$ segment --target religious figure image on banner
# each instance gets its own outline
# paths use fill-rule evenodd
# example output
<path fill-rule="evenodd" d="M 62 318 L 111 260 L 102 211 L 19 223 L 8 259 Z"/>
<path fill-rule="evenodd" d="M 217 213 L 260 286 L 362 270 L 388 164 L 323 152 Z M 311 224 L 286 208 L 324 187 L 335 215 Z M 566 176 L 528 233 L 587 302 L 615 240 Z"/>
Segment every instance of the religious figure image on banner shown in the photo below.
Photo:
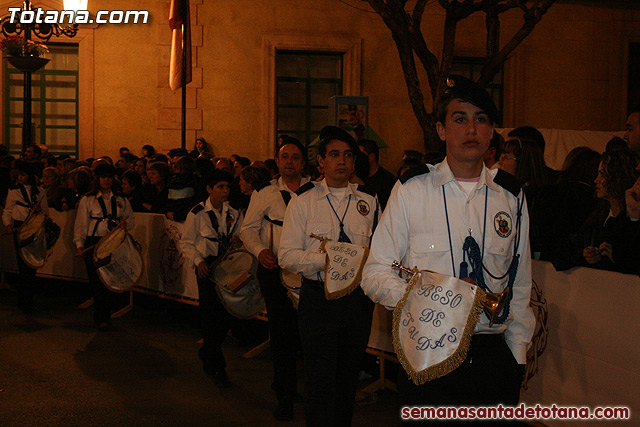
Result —
<path fill-rule="evenodd" d="M 363 268 L 369 253 L 369 248 L 356 245 L 349 243 L 325 239 L 321 245 L 321 251 L 325 251 L 327 255 L 324 272 L 325 272 L 325 295 L 327 299 L 332 300 L 338 299 L 350 293 L 360 284 Z"/>
<path fill-rule="evenodd" d="M 404 271 L 410 272 L 411 276 L 403 297 L 394 310 L 393 321 L 393 334 L 394 348 L 400 362 L 415 384 L 420 385 L 445 375 L 458 368 L 466 358 L 473 333 L 482 311 L 486 293 L 476 286 L 453 277 L 429 271 L 408 270 L 402 267 Z"/>

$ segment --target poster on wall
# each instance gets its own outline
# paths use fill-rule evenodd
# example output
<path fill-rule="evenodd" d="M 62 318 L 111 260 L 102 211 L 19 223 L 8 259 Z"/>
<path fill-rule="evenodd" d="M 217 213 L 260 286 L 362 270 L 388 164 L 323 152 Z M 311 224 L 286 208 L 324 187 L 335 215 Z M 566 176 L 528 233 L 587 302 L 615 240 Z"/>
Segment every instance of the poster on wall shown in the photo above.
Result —
<path fill-rule="evenodd" d="M 369 101 L 368 97 L 352 96 L 334 96 L 329 99 L 329 122 L 336 126 L 341 128 L 353 135 L 356 140 L 367 138 L 369 130 L 368 121 Z"/>

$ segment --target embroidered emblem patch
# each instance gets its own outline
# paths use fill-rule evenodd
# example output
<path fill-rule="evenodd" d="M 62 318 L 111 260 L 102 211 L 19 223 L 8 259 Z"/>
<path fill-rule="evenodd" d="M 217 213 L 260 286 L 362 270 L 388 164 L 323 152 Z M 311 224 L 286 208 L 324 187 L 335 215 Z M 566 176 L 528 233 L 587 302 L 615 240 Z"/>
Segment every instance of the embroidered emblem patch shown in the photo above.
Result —
<path fill-rule="evenodd" d="M 512 220 L 509 214 L 503 211 L 499 211 L 495 216 L 494 221 L 494 226 L 496 231 L 499 236 L 503 238 L 507 238 L 511 234 L 512 230 Z"/>
<path fill-rule="evenodd" d="M 359 213 L 364 216 L 368 215 L 370 211 L 370 207 L 366 201 L 362 200 L 360 200 L 357 204 L 357 208 Z"/>

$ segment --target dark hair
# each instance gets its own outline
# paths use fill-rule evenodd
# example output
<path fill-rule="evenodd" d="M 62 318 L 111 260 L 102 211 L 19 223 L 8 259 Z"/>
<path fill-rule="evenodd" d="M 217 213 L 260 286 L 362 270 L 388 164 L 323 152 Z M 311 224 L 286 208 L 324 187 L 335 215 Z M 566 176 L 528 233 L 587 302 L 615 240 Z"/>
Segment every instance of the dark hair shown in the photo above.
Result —
<path fill-rule="evenodd" d="M 270 181 L 267 172 L 264 168 L 256 166 L 246 166 L 240 174 L 243 180 L 250 184 L 254 190 L 258 191 L 268 185 Z"/>
<path fill-rule="evenodd" d="M 246 167 L 248 167 L 251 163 L 250 159 L 246 157 L 244 157 L 238 156 L 237 161 L 243 168 Z"/>
<path fill-rule="evenodd" d="M 623 149 L 621 150 L 627 150 L 628 146 L 625 140 L 619 137 L 613 137 L 608 141 L 606 145 L 605 152 L 606 152 Z"/>
<path fill-rule="evenodd" d="M 400 168 L 398 170 L 396 174 L 396 175 L 399 179 L 406 171 L 422 165 L 422 161 L 417 159 L 413 157 L 409 157 L 403 160 L 402 159 L 402 164 Z"/>
<path fill-rule="evenodd" d="M 92 179 L 90 171 L 87 167 L 80 167 L 72 170 L 68 172 L 66 179 L 72 179 L 74 183 L 76 194 L 83 195 L 88 192 L 90 188 L 92 183 Z"/>
<path fill-rule="evenodd" d="M 159 173 L 160 176 L 165 183 L 165 185 L 168 178 L 169 178 L 171 174 L 170 169 L 167 163 L 159 161 L 157 161 L 150 164 L 147 169 L 150 170 L 154 170 Z"/>
<path fill-rule="evenodd" d="M 142 184 L 142 179 L 139 173 L 130 169 L 123 174 L 122 178 L 123 182 L 126 179 L 130 186 L 131 186 L 137 189 L 141 188 L 143 183 Z"/>
<path fill-rule="evenodd" d="M 196 169 L 196 160 L 188 155 L 184 156 L 180 157 L 174 162 L 175 172 L 189 175 L 195 173 Z"/>
<path fill-rule="evenodd" d="M 129 148 L 122 146 L 124 147 L 120 147 L 119 152 L 119 153 L 122 158 L 124 153 L 128 153 L 130 152 Z"/>
<path fill-rule="evenodd" d="M 277 162 L 273 159 L 266 159 L 264 162 L 265 166 L 270 170 L 271 176 L 276 176 L 279 172 L 279 168 L 278 170 Z M 306 158 L 304 158 L 305 163 L 306 162 Z"/>
<path fill-rule="evenodd" d="M 546 143 L 544 137 L 540 131 L 534 127 L 530 126 L 522 126 L 512 130 L 508 133 L 508 137 L 512 137 L 518 139 L 525 139 L 533 142 L 540 146 L 543 155 L 544 155 Z"/>
<path fill-rule="evenodd" d="M 593 187 L 595 178 L 596 178 L 601 157 L 599 153 L 585 146 L 581 146 L 575 148 L 568 153 L 563 164 L 560 177 L 560 182 L 576 181 L 581 182 Z"/>
<path fill-rule="evenodd" d="M 500 133 L 494 130 L 494 134 L 490 141 L 489 149 L 490 148 L 495 148 L 495 151 L 494 160 L 498 161 L 502 153 L 502 148 L 504 145 L 504 139 Z"/>
<path fill-rule="evenodd" d="M 637 160 L 628 150 L 613 150 L 615 151 L 605 152 L 602 156 L 603 176 L 605 180 L 605 189 L 608 194 L 617 200 L 623 212 L 626 208 L 625 195 L 626 190 L 632 187 L 638 177 L 636 170 Z"/>
<path fill-rule="evenodd" d="M 50 154 L 45 157 L 44 156 L 45 162 L 45 166 L 48 167 L 55 167 L 57 164 L 57 160 L 55 156 L 51 154 Z"/>
<path fill-rule="evenodd" d="M 151 160 L 151 161 L 156 162 L 158 162 L 169 163 L 169 159 L 166 155 L 162 154 L 154 154 Z"/>
<path fill-rule="evenodd" d="M 404 150 L 403 155 L 403 157 L 416 159 L 422 162 L 424 157 L 423 153 L 420 152 L 416 150 Z"/>
<path fill-rule="evenodd" d="M 234 181 L 233 175 L 226 171 L 219 169 L 214 169 L 207 173 L 203 178 L 205 185 L 213 188 L 217 183 L 222 182 L 227 182 L 231 185 Z"/>
<path fill-rule="evenodd" d="M 215 167 L 212 162 L 207 158 L 203 157 L 199 157 L 195 159 L 196 170 L 196 174 L 199 176 L 203 177 L 205 176 L 212 171 Z"/>
<path fill-rule="evenodd" d="M 379 149 L 378 145 L 375 141 L 368 139 L 363 139 L 359 141 L 358 142 L 359 147 L 363 147 L 364 149 L 367 154 L 374 154 L 377 163 L 379 160 Z"/>
<path fill-rule="evenodd" d="M 137 159 L 136 156 L 129 152 L 126 152 L 121 154 L 121 158 L 122 158 L 128 163 L 134 162 Z"/>
<path fill-rule="evenodd" d="M 151 145 L 144 145 L 142 148 L 142 150 L 146 150 L 147 153 L 150 157 L 154 155 L 156 151 L 154 147 Z"/>
<path fill-rule="evenodd" d="M 0 157 L 3 157 L 8 155 L 8 150 L 5 144 L 0 144 Z"/>
<path fill-rule="evenodd" d="M 202 152 L 207 152 L 211 153 L 214 151 L 212 151 L 210 146 L 206 140 L 202 137 L 197 137 L 194 143 L 193 151 L 198 151 L 196 146 L 196 142 L 198 141 L 202 141 L 203 143 L 203 148 Z"/>
<path fill-rule="evenodd" d="M 347 143 L 355 155 L 359 150 L 358 146 L 355 140 L 348 132 L 343 129 L 339 128 L 335 126 L 325 126 L 320 133 L 320 143 L 318 149 L 318 153 L 323 159 L 326 155 L 326 148 L 329 143 L 334 140 L 338 140 Z"/>
<path fill-rule="evenodd" d="M 354 154 L 355 160 L 354 165 L 355 163 L 355 175 L 359 178 L 364 182 L 368 181 L 370 170 L 370 166 L 367 155 L 358 149 Z"/>
<path fill-rule="evenodd" d="M 277 155 L 279 155 L 280 151 L 284 146 L 289 144 L 294 145 L 299 149 L 303 159 L 303 163 L 306 163 L 308 156 L 306 147 L 296 138 L 288 135 L 281 135 L 279 139 L 282 141 L 279 145 L 277 149 Z"/>
<path fill-rule="evenodd" d="M 509 140 L 505 142 L 504 151 L 512 153 L 517 157 L 517 162 L 515 176 L 519 183 L 524 186 L 525 184 L 533 190 L 537 190 L 552 184 L 552 180 L 547 173 L 542 149 L 539 143 L 528 139 L 521 138 Z"/>
<path fill-rule="evenodd" d="M 37 172 L 33 163 L 21 159 L 17 159 L 13 161 L 13 167 L 18 170 L 18 174 L 24 174 L 28 175 L 29 179 L 28 180 L 28 184 L 33 187 L 37 187 L 38 183 Z"/>

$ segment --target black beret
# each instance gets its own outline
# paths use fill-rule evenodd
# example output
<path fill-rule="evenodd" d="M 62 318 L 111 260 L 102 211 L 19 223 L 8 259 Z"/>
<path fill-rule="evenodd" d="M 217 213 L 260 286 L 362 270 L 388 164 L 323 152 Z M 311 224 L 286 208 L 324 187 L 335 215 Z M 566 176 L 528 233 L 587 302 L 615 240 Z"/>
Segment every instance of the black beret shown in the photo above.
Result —
<path fill-rule="evenodd" d="M 497 108 L 490 94 L 483 88 L 475 82 L 465 77 L 458 75 L 450 75 L 447 79 L 445 93 L 455 98 L 472 104 L 484 110 L 493 122 L 497 122 L 498 114 Z"/>
<path fill-rule="evenodd" d="M 96 177 L 105 176 L 115 176 L 117 172 L 117 170 L 111 165 L 107 163 L 102 163 L 97 166 L 94 170 L 94 174 Z"/>
<path fill-rule="evenodd" d="M 358 146 L 353 136 L 343 129 L 335 126 L 325 126 L 320 133 L 320 140 L 324 140 L 328 142 L 332 140 L 339 140 L 347 143 L 352 146 Z"/>

